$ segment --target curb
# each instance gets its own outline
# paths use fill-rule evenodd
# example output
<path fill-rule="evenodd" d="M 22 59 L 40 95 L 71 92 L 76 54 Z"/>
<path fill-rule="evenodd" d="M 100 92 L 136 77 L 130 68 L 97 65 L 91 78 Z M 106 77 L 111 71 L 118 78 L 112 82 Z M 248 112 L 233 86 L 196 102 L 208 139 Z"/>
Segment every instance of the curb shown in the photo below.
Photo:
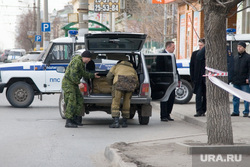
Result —
<path fill-rule="evenodd" d="M 197 125 L 205 129 L 206 129 L 207 123 L 199 120 L 195 118 L 188 116 L 186 116 L 186 115 L 174 112 L 173 114 L 172 112 L 173 115 L 185 121 L 186 122 L 196 125 Z"/>
<path fill-rule="evenodd" d="M 122 158 L 122 153 L 118 151 L 120 150 L 116 149 L 115 149 L 111 147 L 112 145 L 111 146 L 107 146 L 105 149 L 105 153 L 104 154 L 107 159 L 111 162 L 111 166 L 114 167 L 137 167 L 137 165 L 131 162 L 125 162 Z"/>

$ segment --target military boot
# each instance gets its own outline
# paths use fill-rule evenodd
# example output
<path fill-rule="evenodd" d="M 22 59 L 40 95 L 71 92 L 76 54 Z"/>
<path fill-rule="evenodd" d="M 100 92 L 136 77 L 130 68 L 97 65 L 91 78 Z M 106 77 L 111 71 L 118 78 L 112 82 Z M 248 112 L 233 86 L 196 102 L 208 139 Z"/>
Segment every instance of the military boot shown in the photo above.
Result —
<path fill-rule="evenodd" d="M 113 123 L 110 125 L 108 126 L 111 128 L 119 128 L 120 127 L 119 122 L 119 117 L 115 117 L 112 119 L 114 119 Z"/>
<path fill-rule="evenodd" d="M 74 124 L 75 124 L 79 126 L 83 126 L 82 122 L 81 124 L 82 120 L 82 116 L 74 116 L 74 120 L 73 118 Z"/>
<path fill-rule="evenodd" d="M 122 121 L 122 127 L 125 128 L 128 126 L 127 123 L 127 118 L 123 118 Z"/>
<path fill-rule="evenodd" d="M 65 127 L 68 128 L 77 128 L 78 127 L 74 122 L 74 121 L 70 119 L 66 119 L 66 123 Z"/>

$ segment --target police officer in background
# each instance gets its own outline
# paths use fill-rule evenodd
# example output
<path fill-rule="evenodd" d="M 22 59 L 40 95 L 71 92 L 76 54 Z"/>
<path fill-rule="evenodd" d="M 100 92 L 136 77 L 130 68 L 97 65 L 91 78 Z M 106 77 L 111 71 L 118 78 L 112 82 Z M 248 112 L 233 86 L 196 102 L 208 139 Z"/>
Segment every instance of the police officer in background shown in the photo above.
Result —
<path fill-rule="evenodd" d="M 120 112 L 120 104 L 121 98 L 123 98 L 122 115 L 123 118 L 122 127 L 127 127 L 127 120 L 130 116 L 130 100 L 134 91 L 137 86 L 138 88 L 138 78 L 137 73 L 130 62 L 126 61 L 118 61 L 118 63 L 110 69 L 109 73 L 107 74 L 107 78 L 106 78 L 109 84 L 113 84 L 112 87 L 112 103 L 111 110 L 112 118 L 114 119 L 112 124 L 108 127 L 113 128 L 119 128 L 120 126 L 119 122 Z"/>
<path fill-rule="evenodd" d="M 244 42 L 239 42 L 237 46 L 238 54 L 236 55 L 234 55 L 234 62 L 232 79 L 232 83 L 234 87 L 235 88 L 241 90 L 245 92 L 250 93 L 249 83 L 250 69 L 250 56 L 246 51 L 246 43 Z M 231 116 L 239 116 L 240 114 L 239 108 L 240 104 L 240 100 L 237 96 L 233 96 L 233 114 L 232 112 Z M 248 101 L 244 101 L 244 106 L 243 117 L 248 117 L 249 113 L 249 103 Z"/>
<path fill-rule="evenodd" d="M 84 84 L 79 82 L 83 76 L 86 79 L 94 78 L 98 78 L 101 76 L 97 76 L 97 73 L 90 73 L 85 71 L 85 66 L 91 59 L 91 54 L 89 51 L 85 51 L 80 55 L 82 56 L 78 55 L 74 57 L 73 58 L 69 64 L 66 70 L 64 77 L 62 81 L 62 88 L 64 92 L 64 99 L 66 106 L 65 116 L 66 118 L 66 123 L 65 127 L 68 128 L 76 128 L 83 125 L 80 118 L 83 118 L 80 115 L 83 109 L 84 100 L 83 99 L 81 91 L 80 93 L 80 88 L 84 88 Z"/>

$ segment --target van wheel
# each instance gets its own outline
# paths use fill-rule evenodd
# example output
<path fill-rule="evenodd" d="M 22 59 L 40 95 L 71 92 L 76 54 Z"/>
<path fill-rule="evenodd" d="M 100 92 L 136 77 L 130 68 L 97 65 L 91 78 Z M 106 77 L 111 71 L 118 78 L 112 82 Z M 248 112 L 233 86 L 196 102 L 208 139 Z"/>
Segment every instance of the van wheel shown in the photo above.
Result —
<path fill-rule="evenodd" d="M 148 125 L 149 121 L 149 117 L 145 116 L 139 116 L 139 123 L 142 125 Z"/>
<path fill-rule="evenodd" d="M 62 118 L 65 119 L 65 114 L 66 106 L 64 100 L 64 96 L 63 91 L 60 95 L 59 100 L 59 112 Z"/>
<path fill-rule="evenodd" d="M 190 83 L 185 80 L 181 80 L 182 82 L 182 86 L 180 88 L 176 87 L 175 94 L 176 95 L 175 98 L 175 103 L 178 104 L 184 104 L 188 103 L 191 99 L 193 95 L 192 87 Z"/>
<path fill-rule="evenodd" d="M 25 108 L 27 107 L 33 102 L 34 98 L 34 91 L 31 86 L 27 83 L 25 82 L 21 82 L 21 81 L 13 84 L 8 88 L 6 96 L 7 96 L 7 99 L 12 106 L 14 107 L 21 108 Z"/>

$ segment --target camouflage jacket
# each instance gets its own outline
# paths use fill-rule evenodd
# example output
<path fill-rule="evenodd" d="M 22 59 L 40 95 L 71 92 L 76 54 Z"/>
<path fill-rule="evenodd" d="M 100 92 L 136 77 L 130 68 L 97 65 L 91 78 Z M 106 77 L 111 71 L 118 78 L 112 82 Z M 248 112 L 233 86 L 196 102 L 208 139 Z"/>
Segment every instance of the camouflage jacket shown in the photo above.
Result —
<path fill-rule="evenodd" d="M 85 71 L 85 64 L 82 60 L 82 57 L 78 55 L 74 57 L 73 58 L 69 64 L 66 70 L 64 77 L 65 78 L 69 80 L 74 84 L 78 85 L 79 84 L 82 77 L 86 79 L 93 78 L 95 77 L 95 74 L 91 73 Z"/>
<path fill-rule="evenodd" d="M 134 76 L 138 81 L 138 77 L 136 72 L 131 63 L 127 61 L 122 61 L 118 64 L 117 64 L 111 68 L 108 74 L 107 73 L 107 78 L 106 78 L 109 84 L 115 84 L 118 80 L 118 75 L 129 76 Z"/>

